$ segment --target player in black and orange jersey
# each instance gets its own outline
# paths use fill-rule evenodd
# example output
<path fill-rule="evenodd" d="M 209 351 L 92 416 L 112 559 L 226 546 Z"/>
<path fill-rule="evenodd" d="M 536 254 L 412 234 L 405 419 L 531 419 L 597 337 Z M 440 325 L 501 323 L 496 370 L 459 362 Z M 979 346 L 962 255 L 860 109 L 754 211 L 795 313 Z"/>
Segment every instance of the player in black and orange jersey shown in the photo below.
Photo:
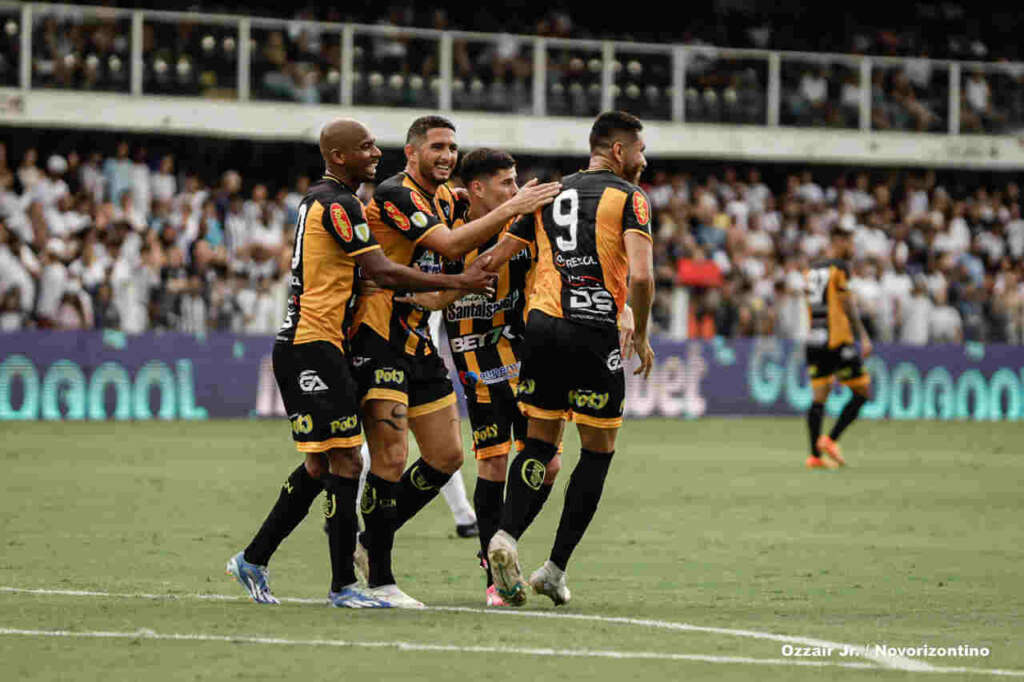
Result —
<path fill-rule="evenodd" d="M 806 344 L 806 360 L 812 387 L 812 403 L 807 415 L 811 452 L 806 461 L 807 468 L 837 468 L 845 464 L 837 441 L 846 428 L 857 418 L 861 408 L 870 398 L 870 375 L 864 371 L 862 360 L 871 354 L 873 347 L 859 314 L 853 294 L 849 290 L 849 259 L 853 253 L 853 230 L 838 225 L 832 229 L 828 258 L 812 263 L 805 274 L 810 322 L 810 328 Z M 835 379 L 849 387 L 852 393 L 828 435 L 821 435 L 824 405 Z M 854 344 L 855 336 L 860 340 L 860 352 Z M 820 457 L 823 451 L 828 458 Z"/>
<path fill-rule="evenodd" d="M 526 418 L 516 405 L 515 394 L 520 366 L 518 351 L 525 332 L 525 308 L 535 249 L 527 245 L 497 270 L 498 278 L 495 298 L 456 292 L 419 293 L 402 299 L 429 310 L 442 310 L 449 346 L 465 395 L 468 414 L 472 429 L 478 476 L 474 494 L 474 507 L 479 527 L 480 557 L 487 574 L 486 599 L 487 606 L 501 606 L 505 603 L 497 593 L 485 559 L 487 546 L 499 524 L 512 439 L 521 450 L 526 437 Z M 456 217 L 453 229 L 486 215 L 516 194 L 518 190 L 515 158 L 504 151 L 482 148 L 465 155 L 459 164 L 459 175 L 468 193 L 468 209 Z M 481 253 L 494 246 L 511 225 L 511 220 L 501 232 L 457 261 L 444 261 L 445 272 L 459 272 L 474 262 Z M 550 492 L 560 466 L 560 459 L 557 455 L 547 466 L 540 496 L 531 510 L 530 521 L 539 512 Z"/>
<path fill-rule="evenodd" d="M 394 532 L 426 505 L 461 466 L 463 457 L 455 394 L 446 369 L 430 339 L 427 311 L 396 299 L 390 291 L 374 291 L 359 300 L 354 319 L 352 340 L 354 373 L 360 386 L 371 464 L 361 500 L 365 529 L 361 539 L 358 561 L 365 566 L 370 591 L 415 608 L 423 605 L 398 590 L 390 563 Z M 458 154 L 454 125 L 444 117 L 426 116 L 414 121 L 407 134 L 405 170 L 378 185 L 366 214 L 372 231 L 390 259 L 430 272 L 441 272 L 441 257 L 456 260 L 497 234 L 509 220 L 551 202 L 560 185 L 527 184 L 521 191 L 487 215 L 452 230 L 459 206 L 447 183 L 455 167 Z M 422 456 L 404 472 L 410 428 L 416 438 Z"/>
<path fill-rule="evenodd" d="M 346 361 L 343 331 L 347 326 L 358 265 L 381 287 L 423 290 L 451 289 L 489 293 L 494 276 L 476 267 L 460 275 L 430 274 L 395 263 L 384 255 L 367 224 L 362 206 L 354 193 L 360 182 L 373 180 L 381 153 L 369 131 L 360 122 L 341 118 L 328 123 L 321 132 L 320 147 L 327 169 L 321 181 L 312 186 L 300 204 L 291 267 L 291 289 L 286 318 L 276 338 L 272 364 L 298 450 L 306 459 L 288 478 L 274 507 L 249 546 L 229 560 L 227 569 L 258 603 L 277 603 L 268 586 L 266 566 L 273 552 L 303 518 L 321 489 L 327 491 L 325 510 L 333 577 L 329 597 L 332 605 L 358 608 L 392 606 L 385 600 L 373 597 L 357 587 L 352 562 L 357 526 L 355 503 L 361 464 L 358 447 L 362 444 L 356 387 Z"/>
<path fill-rule="evenodd" d="M 646 164 L 641 122 L 625 112 L 605 112 L 596 119 L 590 134 L 591 157 L 588 169 L 562 179 L 563 188 L 551 205 L 517 221 L 504 239 L 487 254 L 493 257 L 487 268 L 496 269 L 526 245 L 537 245 L 537 270 L 528 303 L 528 317 L 517 398 L 529 421 L 525 446 L 512 463 L 500 526 L 489 544 L 488 557 L 500 595 L 515 606 L 526 602 L 525 584 L 520 574 L 517 541 L 526 527 L 532 505 L 539 494 L 546 465 L 555 455 L 563 420 L 571 413 L 581 437 L 582 452 L 568 484 L 559 526 L 549 560 L 529 577 L 535 591 L 548 596 L 558 605 L 569 601 L 570 593 L 565 580 L 565 567 L 595 513 L 615 448 L 616 434 L 621 424 L 625 398 L 625 383 L 617 323 L 628 293 L 635 317 L 635 333 L 632 346 L 642 361 L 637 371 L 647 377 L 654 362 L 647 331 L 654 290 L 649 200 L 636 183 Z"/>

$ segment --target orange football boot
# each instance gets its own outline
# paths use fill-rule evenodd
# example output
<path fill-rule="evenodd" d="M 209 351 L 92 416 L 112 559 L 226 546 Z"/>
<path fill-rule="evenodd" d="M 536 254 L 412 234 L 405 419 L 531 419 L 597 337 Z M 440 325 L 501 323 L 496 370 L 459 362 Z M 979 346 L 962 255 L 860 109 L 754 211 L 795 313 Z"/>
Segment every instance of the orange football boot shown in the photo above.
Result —
<path fill-rule="evenodd" d="M 846 461 L 842 456 L 839 444 L 827 435 L 821 435 L 817 442 L 817 448 L 822 451 L 834 462 L 839 466 L 846 466 Z"/>
<path fill-rule="evenodd" d="M 824 459 L 810 454 L 805 461 L 805 466 L 809 469 L 837 469 L 839 465 L 834 462 L 830 459 Z"/>

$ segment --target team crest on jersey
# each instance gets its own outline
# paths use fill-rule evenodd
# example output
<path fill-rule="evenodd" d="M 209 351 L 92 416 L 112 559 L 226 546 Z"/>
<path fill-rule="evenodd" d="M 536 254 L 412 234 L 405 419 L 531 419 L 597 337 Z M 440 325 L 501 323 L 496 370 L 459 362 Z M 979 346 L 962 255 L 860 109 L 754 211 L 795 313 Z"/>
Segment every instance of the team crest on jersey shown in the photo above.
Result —
<path fill-rule="evenodd" d="M 647 225 L 650 220 L 650 209 L 646 197 L 639 191 L 633 195 L 633 208 L 635 216 L 639 225 Z"/>
<path fill-rule="evenodd" d="M 332 220 L 337 229 L 340 236 L 346 242 L 352 242 L 353 230 L 351 222 L 344 208 L 339 203 L 332 203 L 330 206 L 330 212 Z"/>
<path fill-rule="evenodd" d="M 403 231 L 408 231 L 410 228 L 409 218 L 402 213 L 392 202 L 384 202 L 384 210 L 399 229 Z"/>
<path fill-rule="evenodd" d="M 370 230 L 367 223 L 363 222 L 355 226 L 354 229 L 355 233 L 359 240 L 365 242 L 369 241 L 370 235 Z"/>
<path fill-rule="evenodd" d="M 416 192 L 411 192 L 412 203 L 421 211 L 427 213 L 431 213 L 433 212 L 429 203 L 424 197 Z"/>
<path fill-rule="evenodd" d="M 411 219 L 413 224 L 419 228 L 425 228 L 428 222 L 428 219 L 425 213 L 421 211 L 416 211 L 413 215 Z"/>

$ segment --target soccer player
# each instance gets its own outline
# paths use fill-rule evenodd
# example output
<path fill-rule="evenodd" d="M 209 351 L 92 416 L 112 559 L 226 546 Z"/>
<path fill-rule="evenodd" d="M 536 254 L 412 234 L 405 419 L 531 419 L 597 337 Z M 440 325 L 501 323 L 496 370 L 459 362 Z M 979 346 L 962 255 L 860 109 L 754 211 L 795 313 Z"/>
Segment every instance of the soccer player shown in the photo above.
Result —
<path fill-rule="evenodd" d="M 524 314 L 535 248 L 522 244 L 522 249 L 498 269 L 497 293 L 494 299 L 476 295 L 463 296 L 460 292 L 420 293 L 401 299 L 430 310 L 442 310 L 452 358 L 464 388 L 468 415 L 471 423 L 478 475 L 473 499 L 479 530 L 481 564 L 486 572 L 486 605 L 503 606 L 504 602 L 497 593 L 486 559 L 486 550 L 500 520 L 512 439 L 521 450 L 526 436 L 526 418 L 516 406 L 515 394 L 520 366 L 518 352 L 525 330 Z M 461 161 L 459 174 L 469 196 L 468 209 L 456 218 L 453 230 L 488 214 L 518 193 L 516 161 L 504 151 L 482 148 L 467 154 Z M 547 465 L 540 495 L 533 502 L 527 525 L 538 513 L 549 495 L 560 466 L 560 458 L 556 455 Z M 445 261 L 446 272 L 457 272 L 476 261 L 478 255 L 495 245 L 511 225 L 509 220 L 502 231 L 458 261 Z"/>
<path fill-rule="evenodd" d="M 395 263 L 385 256 L 366 223 L 363 207 L 354 193 L 361 182 L 373 180 L 381 154 L 369 129 L 352 119 L 335 119 L 321 130 L 320 149 L 327 168 L 324 177 L 310 189 L 300 204 L 291 267 L 291 289 L 286 317 L 277 335 L 272 356 L 274 372 L 290 420 L 293 439 L 306 460 L 288 478 L 275 505 L 248 547 L 228 560 L 227 569 L 257 603 L 278 603 L 269 587 L 266 566 L 277 547 L 308 513 L 309 507 L 323 489 L 327 494 L 325 508 L 332 572 L 329 600 L 333 606 L 357 608 L 391 606 L 386 601 L 367 595 L 356 583 L 352 562 L 357 524 L 355 504 L 357 482 L 361 467 L 359 448 L 362 442 L 356 390 L 345 355 L 342 331 L 349 325 L 349 305 L 358 266 L 381 287 L 420 290 L 455 289 L 465 292 L 489 292 L 494 276 L 474 267 L 459 275 L 431 274 Z"/>
<path fill-rule="evenodd" d="M 427 329 L 429 314 L 407 302 L 395 301 L 391 291 L 373 291 L 358 301 L 353 326 L 353 367 L 359 386 L 371 462 L 361 502 L 365 530 L 357 550 L 357 562 L 365 571 L 370 593 L 402 607 L 419 608 L 423 605 L 398 589 L 392 569 L 392 550 L 395 531 L 435 497 L 463 461 L 460 424 L 453 387 Z M 558 183 L 530 184 L 491 212 L 452 231 L 459 206 L 447 183 L 455 167 L 458 154 L 454 125 L 442 116 L 425 116 L 414 121 L 407 134 L 405 170 L 380 184 L 367 211 L 370 228 L 390 259 L 429 272 L 441 272 L 441 257 L 456 260 L 494 236 L 513 218 L 550 203 L 559 189 Z M 405 470 L 409 429 L 416 438 L 422 456 Z"/>
<path fill-rule="evenodd" d="M 810 321 L 810 328 L 806 344 L 806 361 L 812 387 L 812 403 L 807 415 L 811 453 L 804 464 L 811 469 L 835 469 L 846 464 L 838 444 L 839 437 L 857 417 L 862 407 L 870 398 L 870 375 L 865 372 L 862 363 L 872 352 L 873 346 L 861 319 L 853 296 L 848 287 L 849 271 L 848 261 L 853 254 L 853 228 L 837 225 L 832 230 L 828 258 L 812 263 L 805 275 Z M 835 379 L 851 389 L 852 393 L 828 435 L 821 435 L 824 405 Z M 854 333 L 860 343 L 860 353 L 854 344 Z"/>
<path fill-rule="evenodd" d="M 513 461 L 500 526 L 489 544 L 488 559 L 499 593 L 509 604 L 520 605 L 526 601 L 526 585 L 520 573 L 517 543 L 542 492 L 545 469 L 555 455 L 562 422 L 570 412 L 579 429 L 582 451 L 568 483 L 560 522 L 549 559 L 531 575 L 529 585 L 559 605 L 571 600 L 565 574 L 567 563 L 595 514 L 614 452 L 625 401 L 625 382 L 616 321 L 629 295 L 635 318 L 633 346 L 641 361 L 636 373 L 648 377 L 655 357 L 648 340 L 648 321 L 654 293 L 650 203 L 637 183 L 646 165 L 641 121 L 626 112 L 606 112 L 597 117 L 590 134 L 590 161 L 587 169 L 562 179 L 562 189 L 551 205 L 519 219 L 506 236 L 490 253 L 489 269 L 497 269 L 526 245 L 535 244 L 539 261 L 530 297 L 517 398 L 528 419 L 526 444 Z"/>

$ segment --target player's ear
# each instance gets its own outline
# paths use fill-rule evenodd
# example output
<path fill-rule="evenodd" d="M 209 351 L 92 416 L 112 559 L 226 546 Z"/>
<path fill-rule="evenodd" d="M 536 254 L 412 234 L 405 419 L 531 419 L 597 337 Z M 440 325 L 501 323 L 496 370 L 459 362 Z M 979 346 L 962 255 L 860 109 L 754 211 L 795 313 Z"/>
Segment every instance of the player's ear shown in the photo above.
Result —
<path fill-rule="evenodd" d="M 404 147 L 405 158 L 409 161 L 413 160 L 416 155 L 417 147 L 411 144 L 406 144 Z"/>

